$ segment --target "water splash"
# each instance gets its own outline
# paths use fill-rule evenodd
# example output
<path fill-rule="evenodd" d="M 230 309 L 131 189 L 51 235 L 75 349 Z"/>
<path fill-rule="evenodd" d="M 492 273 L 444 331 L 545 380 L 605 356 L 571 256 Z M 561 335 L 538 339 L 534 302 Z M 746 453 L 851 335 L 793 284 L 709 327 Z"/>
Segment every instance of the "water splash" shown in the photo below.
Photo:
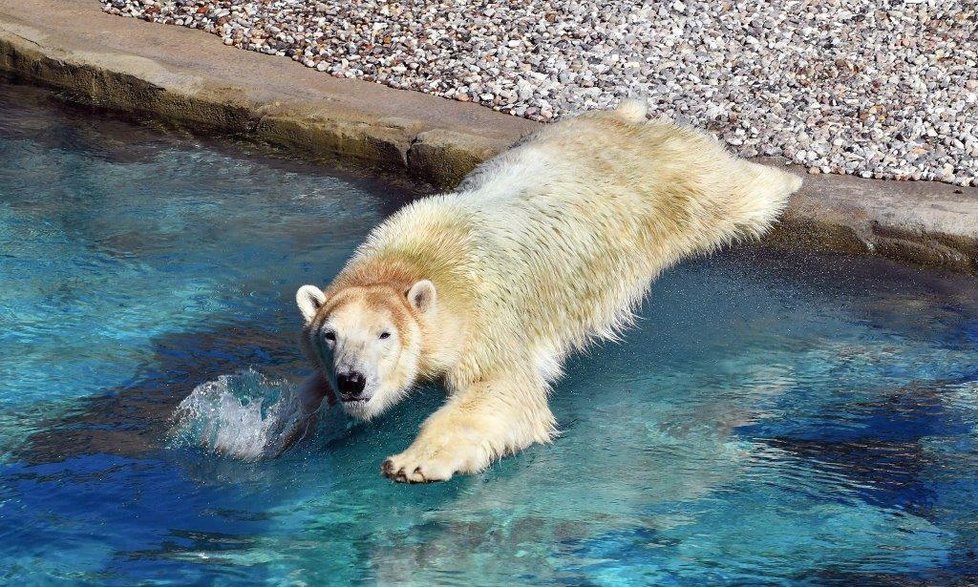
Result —
<path fill-rule="evenodd" d="M 211 453 L 249 461 L 278 456 L 303 435 L 310 420 L 303 416 L 296 385 L 286 380 L 273 380 L 250 368 L 242 372 L 222 376 L 197 386 L 175 409 L 170 434 L 171 444 L 175 446 L 198 446 Z"/>

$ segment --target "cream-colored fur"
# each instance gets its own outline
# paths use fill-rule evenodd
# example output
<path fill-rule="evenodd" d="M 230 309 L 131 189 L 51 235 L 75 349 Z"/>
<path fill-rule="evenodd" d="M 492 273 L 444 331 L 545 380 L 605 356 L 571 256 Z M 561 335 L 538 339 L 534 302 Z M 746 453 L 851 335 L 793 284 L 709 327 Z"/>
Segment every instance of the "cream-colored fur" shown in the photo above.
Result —
<path fill-rule="evenodd" d="M 612 339 L 634 319 L 632 313 L 658 273 L 685 257 L 708 252 L 737 239 L 758 237 L 767 230 L 802 181 L 791 174 L 734 158 L 713 139 L 697 131 L 662 122 L 647 122 L 644 106 L 630 101 L 616 111 L 591 113 L 551 125 L 472 172 L 455 192 L 422 199 L 402 209 L 374 230 L 320 300 L 315 291 L 300 292 L 299 301 L 307 318 L 306 343 L 316 364 L 329 373 L 330 352 L 316 352 L 322 325 L 355 306 L 354 319 L 377 322 L 372 313 L 397 313 L 407 335 L 398 338 L 398 352 L 408 357 L 370 388 L 379 410 L 393 404 L 420 377 L 442 377 L 449 395 L 445 404 L 425 422 L 412 446 L 384 462 L 383 472 L 393 479 L 410 482 L 444 480 L 456 473 L 479 472 L 497 458 L 552 439 L 557 426 L 546 402 L 550 385 L 561 373 L 564 357 L 596 338 Z M 423 279 L 432 282 L 438 300 L 422 311 L 409 299 L 408 290 Z M 386 287 L 387 303 L 330 303 L 351 293 L 361 297 Z M 365 408 L 358 414 L 367 418 L 377 412 Z M 382 390 L 386 379 L 395 383 Z"/>

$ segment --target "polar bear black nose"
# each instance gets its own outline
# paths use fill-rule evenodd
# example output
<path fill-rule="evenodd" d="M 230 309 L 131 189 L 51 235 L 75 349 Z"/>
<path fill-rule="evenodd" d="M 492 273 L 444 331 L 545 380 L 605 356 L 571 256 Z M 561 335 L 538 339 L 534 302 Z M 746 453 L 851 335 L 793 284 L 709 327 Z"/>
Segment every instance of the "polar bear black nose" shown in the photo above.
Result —
<path fill-rule="evenodd" d="M 364 376 L 360 373 L 355 371 L 350 372 L 337 375 L 337 384 L 340 394 L 346 399 L 356 399 L 364 390 L 366 381 Z"/>

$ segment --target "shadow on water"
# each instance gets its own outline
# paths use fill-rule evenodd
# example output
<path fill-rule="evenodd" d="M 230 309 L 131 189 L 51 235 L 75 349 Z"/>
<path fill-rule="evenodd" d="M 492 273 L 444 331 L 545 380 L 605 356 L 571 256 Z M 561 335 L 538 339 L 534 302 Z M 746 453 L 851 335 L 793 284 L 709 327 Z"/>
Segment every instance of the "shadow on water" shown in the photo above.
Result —
<path fill-rule="evenodd" d="M 153 355 L 150 366 L 134 376 L 132 383 L 108 390 L 102 395 L 81 399 L 71 413 L 40 423 L 41 430 L 28 438 L 26 444 L 14 453 L 16 457 L 32 464 L 64 460 L 87 454 L 103 454 L 139 458 L 160 449 L 172 420 L 173 410 L 197 385 L 240 370 L 243 365 L 262 365 L 263 371 L 270 375 L 291 378 L 308 370 L 297 353 L 295 341 L 281 338 L 281 334 L 263 329 L 257 324 L 168 334 L 152 341 Z"/>

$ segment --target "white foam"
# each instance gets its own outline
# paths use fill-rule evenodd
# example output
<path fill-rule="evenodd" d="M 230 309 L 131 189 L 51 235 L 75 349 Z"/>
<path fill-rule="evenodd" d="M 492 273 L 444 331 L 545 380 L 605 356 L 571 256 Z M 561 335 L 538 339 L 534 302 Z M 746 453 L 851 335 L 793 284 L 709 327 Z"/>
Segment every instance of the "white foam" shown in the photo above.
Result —
<path fill-rule="evenodd" d="M 271 380 L 251 368 L 245 371 L 229 375 L 223 375 L 214 380 L 199 385 L 175 408 L 170 435 L 173 444 L 179 446 L 195 445 L 210 452 L 243 460 L 255 460 L 277 456 L 293 442 L 296 436 L 301 436 L 306 422 L 302 415 L 295 385 L 285 380 Z"/>

